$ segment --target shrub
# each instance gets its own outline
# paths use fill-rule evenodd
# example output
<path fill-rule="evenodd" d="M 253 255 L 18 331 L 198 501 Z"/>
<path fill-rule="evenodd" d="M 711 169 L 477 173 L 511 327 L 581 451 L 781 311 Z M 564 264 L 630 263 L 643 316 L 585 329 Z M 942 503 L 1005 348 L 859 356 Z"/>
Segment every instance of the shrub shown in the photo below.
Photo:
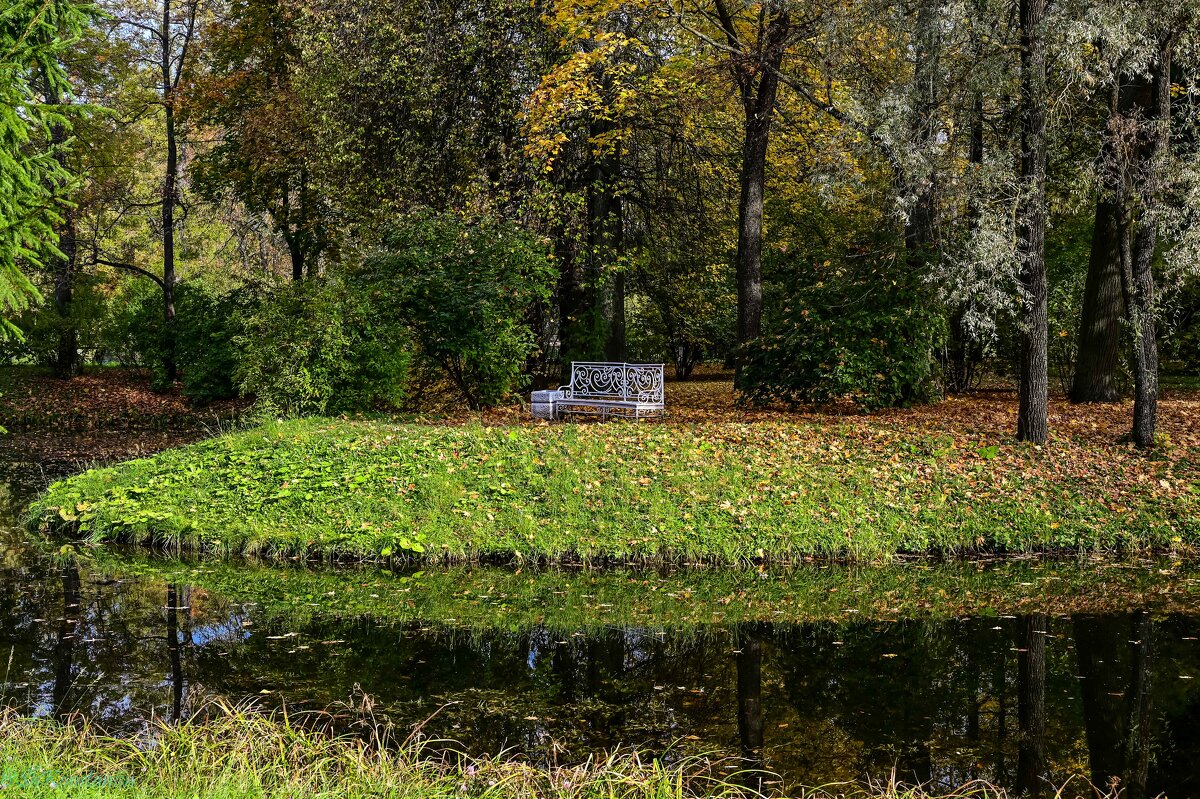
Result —
<path fill-rule="evenodd" d="M 77 345 L 84 353 L 102 348 L 100 338 L 108 312 L 106 297 L 94 275 L 76 275 L 69 315 L 63 318 L 55 309 L 53 303 L 53 285 L 43 287 L 44 302 L 26 309 L 12 321 L 21 335 L 0 338 L 0 358 L 9 363 L 30 363 L 42 366 L 53 366 L 57 360 L 60 337 L 65 330 L 73 326 L 77 332 Z"/>
<path fill-rule="evenodd" d="M 944 314 L 923 286 L 895 283 L 876 273 L 857 278 L 838 273 L 835 280 L 820 281 L 797 292 L 792 304 L 784 308 L 776 329 L 746 348 L 739 388 L 747 400 L 757 404 L 783 402 L 791 406 L 827 404 L 839 400 L 851 400 L 865 410 L 931 401 L 939 397 L 938 374 L 934 353 L 946 334 Z"/>
<path fill-rule="evenodd" d="M 243 286 L 223 292 L 202 281 L 189 281 L 179 284 L 176 293 L 176 361 L 179 368 L 183 395 L 196 405 L 234 397 L 238 394 L 235 377 L 239 356 L 234 340 L 243 332 L 247 318 L 257 306 L 259 293 L 254 286 Z"/>
<path fill-rule="evenodd" d="M 397 405 L 404 397 L 411 351 L 404 329 L 378 303 L 372 292 L 338 277 L 285 286 L 259 304 L 246 320 L 243 333 L 233 340 L 241 355 L 235 377 L 242 393 L 255 395 L 263 409 L 291 416 L 345 412 Z"/>
<path fill-rule="evenodd" d="M 109 309 L 99 336 L 99 344 L 103 353 L 101 357 L 114 360 L 126 367 L 152 367 L 161 360 L 163 313 L 162 291 L 157 285 L 141 277 L 134 277 L 124 280 L 110 298 Z"/>
<path fill-rule="evenodd" d="M 545 249 L 516 226 L 491 220 L 465 221 L 450 214 L 417 213 L 406 217 L 388 234 L 384 251 L 367 260 L 354 276 L 377 303 L 405 324 L 421 359 L 444 373 L 473 410 L 496 404 L 522 385 L 524 364 L 536 348 L 536 338 L 526 319 L 535 302 L 547 300 L 555 274 Z"/>

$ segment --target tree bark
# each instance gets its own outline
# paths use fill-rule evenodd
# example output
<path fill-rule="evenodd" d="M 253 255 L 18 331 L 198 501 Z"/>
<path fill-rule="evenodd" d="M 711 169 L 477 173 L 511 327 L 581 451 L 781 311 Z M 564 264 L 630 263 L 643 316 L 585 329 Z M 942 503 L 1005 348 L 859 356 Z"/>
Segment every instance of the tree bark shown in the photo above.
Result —
<path fill-rule="evenodd" d="M 1117 377 L 1120 357 L 1121 319 L 1125 311 L 1121 275 L 1121 262 L 1117 223 L 1117 211 L 1111 198 L 1100 198 L 1097 203 L 1089 263 L 1080 322 L 1078 348 L 1075 370 L 1069 398 L 1072 403 L 1112 403 L 1122 399 Z"/>
<path fill-rule="evenodd" d="M 1139 148 L 1136 180 L 1139 185 L 1141 213 L 1131 252 L 1124 260 L 1125 295 L 1133 341 L 1133 363 L 1135 394 L 1132 439 L 1137 447 L 1153 448 L 1157 422 L 1158 362 L 1155 318 L 1155 288 L 1152 270 L 1158 237 L 1156 214 L 1160 192 L 1158 185 L 1161 156 L 1169 145 L 1171 110 L 1171 71 L 1177 32 L 1169 29 L 1159 33 L 1158 52 L 1153 69 L 1150 105 L 1146 114 L 1147 130 L 1144 147 Z"/>
<path fill-rule="evenodd" d="M 1048 321 L 1046 264 L 1045 259 L 1047 139 L 1047 112 L 1046 89 L 1047 69 L 1044 27 L 1047 0 L 1020 0 L 1021 76 L 1020 116 L 1022 137 L 1020 162 L 1022 191 L 1020 221 L 1018 235 L 1024 310 L 1021 341 L 1017 435 L 1019 440 L 1042 443 L 1048 438 Z"/>
<path fill-rule="evenodd" d="M 918 9 L 914 39 L 914 74 L 913 89 L 914 97 L 913 138 L 919 148 L 927 153 L 937 136 L 936 115 L 938 104 L 938 67 L 941 46 L 940 11 L 943 0 L 922 0 Z M 916 198 L 913 209 L 907 218 L 904 231 L 907 260 L 914 270 L 923 271 L 932 255 L 936 237 L 936 172 L 931 165 L 924 174 L 909 179 L 908 192 Z"/>
<path fill-rule="evenodd" d="M 177 379 L 175 320 L 176 313 L 174 292 L 175 286 L 174 213 L 178 200 L 178 147 L 176 137 L 176 123 L 174 105 L 174 81 L 172 77 L 173 62 L 171 0 L 163 0 L 161 62 L 163 100 L 165 117 L 166 160 L 161 209 L 161 218 L 163 242 L 163 295 L 164 307 L 163 365 L 164 379 L 172 383 Z"/>
<path fill-rule="evenodd" d="M 606 354 L 607 361 L 623 362 L 627 359 L 626 316 L 626 285 L 625 276 L 622 271 L 617 271 L 613 276 L 611 305 L 612 305 Z"/>
<path fill-rule="evenodd" d="M 299 282 L 303 280 L 305 276 L 305 254 L 303 249 L 297 239 L 294 235 L 289 234 L 285 237 L 285 241 L 288 246 L 292 269 L 292 278 L 293 282 Z"/>
<path fill-rule="evenodd" d="M 738 345 L 743 346 L 761 335 L 762 298 L 762 249 L 766 155 L 769 141 L 770 119 L 758 117 L 755 111 L 748 110 L 744 133 L 743 155 L 740 176 L 740 193 L 736 274 L 738 305 L 737 321 Z"/>
<path fill-rule="evenodd" d="M 53 307 L 59 318 L 60 325 L 53 367 L 55 376 L 65 380 L 78 375 L 82 372 L 82 362 L 78 348 L 78 330 L 71 316 L 74 284 L 77 265 L 77 234 L 75 209 L 71 207 L 62 208 L 62 223 L 58 228 L 60 256 L 53 259 L 50 265 L 54 278 Z M 50 132 L 56 160 L 65 168 L 66 155 L 62 148 L 67 140 L 67 130 L 63 124 L 55 124 Z M 53 105 L 61 104 L 62 99 L 54 87 L 47 85 L 48 102 Z"/>
<path fill-rule="evenodd" d="M 762 325 L 762 262 L 766 165 L 772 119 L 775 112 L 780 79 L 779 74 L 791 29 L 791 19 L 787 12 L 776 10 L 763 29 L 757 51 L 744 57 L 731 55 L 730 66 L 739 89 L 744 114 L 742 155 L 739 177 L 738 237 L 735 269 L 737 288 L 737 344 L 739 349 L 760 336 Z M 729 42 L 739 41 L 733 21 L 723 3 L 718 3 L 718 14 Z M 740 377 L 741 357 L 737 356 L 734 363 Z"/>

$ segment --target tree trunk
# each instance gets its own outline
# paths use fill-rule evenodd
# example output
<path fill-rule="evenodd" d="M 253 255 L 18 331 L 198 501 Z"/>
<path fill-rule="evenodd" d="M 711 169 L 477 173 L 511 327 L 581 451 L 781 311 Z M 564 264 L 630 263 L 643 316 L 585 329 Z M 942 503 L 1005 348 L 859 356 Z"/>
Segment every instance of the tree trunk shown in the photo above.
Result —
<path fill-rule="evenodd" d="M 63 255 L 53 261 L 54 281 L 53 306 L 61 324 L 54 363 L 54 375 L 67 380 L 82 373 L 82 362 L 78 346 L 78 330 L 72 317 L 73 286 L 77 262 L 77 239 L 75 215 L 72 209 L 64 209 L 63 222 L 59 230 L 59 249 Z"/>
<path fill-rule="evenodd" d="M 1078 349 L 1074 376 L 1069 398 L 1072 403 L 1112 403 L 1122 399 L 1117 379 L 1120 354 L 1120 334 L 1121 318 L 1125 310 L 1122 292 L 1120 251 L 1117 226 L 1117 211 L 1111 198 L 1101 198 L 1097 203 L 1091 249 L 1080 323 Z"/>
<path fill-rule="evenodd" d="M 741 196 L 739 206 L 739 219 L 736 270 L 738 304 L 737 323 L 737 345 L 742 346 L 757 338 L 761 333 L 762 295 L 762 275 L 761 266 L 764 204 L 765 164 L 769 138 L 769 120 L 752 117 L 746 121 L 740 182 Z"/>
<path fill-rule="evenodd" d="M 78 330 L 71 316 L 74 282 L 77 263 L 77 236 L 75 208 L 67 207 L 62 210 L 62 223 L 58 228 L 60 256 L 53 259 L 50 265 L 54 278 L 53 307 L 59 318 L 60 325 L 53 367 L 54 375 L 65 380 L 78 375 L 82 372 L 82 362 L 78 348 Z M 62 148 L 67 139 L 67 130 L 63 124 L 55 124 L 50 132 L 56 160 L 66 169 L 66 156 Z M 63 100 L 54 87 L 47 82 L 47 102 L 52 105 L 61 104 Z"/>
<path fill-rule="evenodd" d="M 611 303 L 612 307 L 609 325 L 609 335 L 606 350 L 606 357 L 608 361 L 623 362 L 627 359 L 626 322 L 626 285 L 625 276 L 622 271 L 617 271 L 613 277 Z"/>
<path fill-rule="evenodd" d="M 739 79 L 744 112 L 744 133 L 739 181 L 740 190 L 736 263 L 736 277 L 738 302 L 737 323 L 737 344 L 739 349 L 760 336 L 762 313 L 762 261 L 766 164 L 771 124 L 777 100 L 780 70 L 791 24 L 788 14 L 779 12 L 767 25 L 758 68 L 752 72 L 743 67 Z M 740 355 L 736 364 L 740 375 Z"/>
<path fill-rule="evenodd" d="M 1135 394 L 1132 439 L 1138 448 L 1153 448 L 1156 431 L 1158 382 L 1158 359 L 1154 313 L 1154 284 L 1152 266 L 1158 236 L 1153 223 L 1142 222 L 1135 237 L 1132 256 L 1132 269 L 1129 288 L 1126 292 L 1133 340 L 1133 365 Z"/>
<path fill-rule="evenodd" d="M 1015 791 L 1017 795 L 1036 797 L 1043 792 L 1046 759 L 1045 748 L 1045 727 L 1046 637 L 1048 618 L 1044 613 L 1018 617 L 1018 718 L 1019 732 L 1017 773 Z"/>
<path fill-rule="evenodd" d="M 163 352 L 163 377 L 169 384 L 177 379 L 175 320 L 175 291 L 174 212 L 178 199 L 178 154 L 172 78 L 173 52 L 170 44 L 172 32 L 171 25 L 171 0 L 163 0 L 162 34 L 163 38 L 161 67 L 163 82 L 163 98 L 165 115 L 166 163 L 162 197 L 161 218 L 163 242 L 163 283 L 164 317 Z"/>
<path fill-rule="evenodd" d="M 914 76 L 913 87 L 915 112 L 912 122 L 912 134 L 918 148 L 927 153 L 937 135 L 936 112 L 938 105 L 938 68 L 941 44 L 940 11 L 942 0 L 922 0 L 918 9 L 914 42 Z M 916 197 L 913 209 L 907 218 L 904 231 L 906 254 L 910 267 L 919 273 L 924 272 L 933 253 L 936 231 L 936 173 L 931 164 L 924 174 L 908 178 L 908 193 Z"/>
<path fill-rule="evenodd" d="M 1144 147 L 1140 148 L 1136 176 L 1140 191 L 1141 218 L 1133 243 L 1131 256 L 1125 262 L 1125 294 L 1133 340 L 1133 362 L 1135 397 L 1132 439 L 1139 448 L 1153 448 L 1157 422 L 1158 360 L 1155 318 L 1155 287 L 1152 269 L 1158 238 L 1156 214 L 1160 192 L 1158 186 L 1161 156 L 1169 146 L 1171 111 L 1171 70 L 1177 33 L 1169 30 L 1160 33 L 1157 58 L 1153 70 L 1150 104 L 1146 114 L 1148 128 Z"/>
<path fill-rule="evenodd" d="M 1045 233 L 1047 217 L 1046 184 L 1047 152 L 1046 47 L 1043 29 L 1047 0 L 1020 0 L 1021 56 L 1021 80 L 1020 115 L 1022 134 L 1020 163 L 1022 188 L 1019 237 L 1024 314 L 1021 342 L 1017 434 L 1019 440 L 1042 443 L 1048 438 L 1048 319 L 1045 253 Z"/>
<path fill-rule="evenodd" d="M 299 282 L 303 280 L 305 276 L 305 254 L 303 249 L 298 240 L 297 236 L 290 234 L 285 237 L 285 241 L 288 247 L 292 269 L 292 278 L 293 282 Z"/>

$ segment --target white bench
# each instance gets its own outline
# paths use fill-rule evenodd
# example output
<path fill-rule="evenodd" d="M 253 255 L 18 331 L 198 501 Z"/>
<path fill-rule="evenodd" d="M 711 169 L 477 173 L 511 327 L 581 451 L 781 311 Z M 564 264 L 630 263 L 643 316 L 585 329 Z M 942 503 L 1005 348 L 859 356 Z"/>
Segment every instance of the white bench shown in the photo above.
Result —
<path fill-rule="evenodd" d="M 662 417 L 665 413 L 663 364 L 637 364 L 602 362 L 572 362 L 570 383 L 554 391 L 534 393 L 532 405 L 534 415 L 540 418 L 559 418 L 572 414 L 625 417 L 636 419 L 654 417 Z"/>

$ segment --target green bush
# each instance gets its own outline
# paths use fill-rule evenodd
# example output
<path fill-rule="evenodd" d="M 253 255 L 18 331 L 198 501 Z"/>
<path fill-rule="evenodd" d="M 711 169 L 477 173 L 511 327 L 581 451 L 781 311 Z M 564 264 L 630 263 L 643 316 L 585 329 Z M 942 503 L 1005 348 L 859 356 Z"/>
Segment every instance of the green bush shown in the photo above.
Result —
<path fill-rule="evenodd" d="M 783 309 L 777 328 L 746 348 L 739 387 L 745 399 L 755 404 L 820 405 L 847 399 L 868 410 L 936 400 L 940 394 L 935 352 L 944 339 L 946 326 L 943 312 L 923 285 L 898 283 L 876 273 L 856 277 L 838 269 L 830 278 L 798 290 L 791 304 Z"/>
<path fill-rule="evenodd" d="M 234 378 L 238 356 L 233 340 L 243 331 L 246 317 L 254 310 L 261 290 L 251 284 L 223 290 L 202 277 L 179 282 L 175 288 L 176 326 L 175 356 L 183 395 L 196 405 L 237 396 L 238 390 Z M 156 385 L 165 389 L 165 376 L 162 371 L 165 350 L 162 291 L 157 285 L 142 279 L 131 279 L 122 284 L 109 301 L 109 307 L 99 339 L 99 358 L 115 360 L 122 365 L 148 368 L 154 372 Z"/>
<path fill-rule="evenodd" d="M 162 290 L 155 284 L 141 277 L 133 277 L 124 280 L 110 298 L 109 307 L 100 335 L 101 358 L 114 360 L 122 366 L 155 368 L 162 358 L 163 299 Z"/>
<path fill-rule="evenodd" d="M 69 315 L 62 317 L 53 306 L 53 285 L 43 287 L 44 301 L 23 311 L 13 322 L 22 335 L 0 338 L 0 359 L 8 363 L 35 364 L 41 366 L 53 366 L 57 359 L 60 336 L 71 325 L 77 330 L 77 345 L 85 354 L 103 349 L 102 334 L 109 311 L 105 294 L 94 275 L 76 275 Z"/>
<path fill-rule="evenodd" d="M 411 351 L 404 329 L 382 307 L 370 289 L 336 276 L 328 280 L 288 285 L 263 300 L 246 319 L 244 331 L 232 341 L 240 354 L 235 381 L 244 394 L 253 394 L 265 410 L 289 416 L 315 415 L 371 409 L 382 405 L 394 407 L 404 399 Z"/>
<path fill-rule="evenodd" d="M 496 404 L 522 385 L 524 364 L 536 348 L 536 337 L 527 320 L 532 305 L 548 299 L 555 274 L 545 248 L 515 226 L 491 220 L 465 221 L 451 214 L 416 213 L 403 218 L 388 235 L 384 251 L 366 260 L 354 276 L 380 308 L 404 323 L 422 361 L 443 372 L 473 410 Z"/>
<path fill-rule="evenodd" d="M 259 290 L 249 285 L 222 292 L 202 281 L 189 281 L 179 284 L 176 293 L 176 362 L 179 368 L 183 395 L 196 405 L 239 395 L 235 377 L 239 357 L 234 341 L 244 330 L 247 317 L 253 313 L 258 304 Z"/>

